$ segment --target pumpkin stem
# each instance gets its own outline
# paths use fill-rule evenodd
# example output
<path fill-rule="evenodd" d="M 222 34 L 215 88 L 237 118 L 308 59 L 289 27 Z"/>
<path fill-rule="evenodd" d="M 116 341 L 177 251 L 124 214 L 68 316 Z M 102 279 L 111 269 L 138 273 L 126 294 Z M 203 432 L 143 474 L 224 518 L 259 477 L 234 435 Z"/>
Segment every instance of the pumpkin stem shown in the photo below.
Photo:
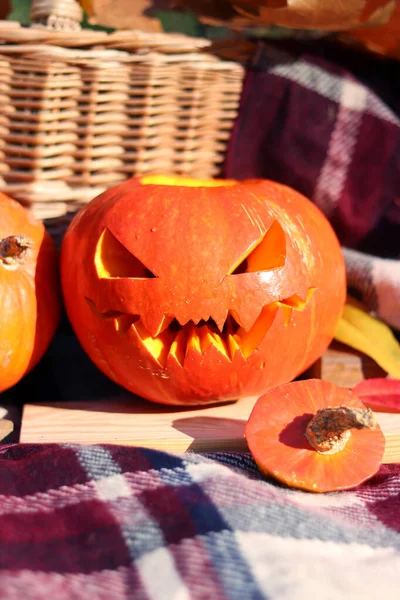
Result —
<path fill-rule="evenodd" d="M 306 429 L 305 435 L 310 445 L 320 453 L 327 454 L 333 454 L 342 450 L 348 441 L 351 435 L 351 428 L 359 429 L 368 428 L 374 429 L 378 424 L 371 409 L 354 408 L 345 406 L 324 408 L 319 410 L 310 421 Z"/>
<path fill-rule="evenodd" d="M 5 266 L 14 266 L 22 261 L 28 249 L 29 249 L 33 246 L 33 242 L 26 236 L 20 236 L 9 236 L 1 240 L 0 241 L 0 262 Z"/>

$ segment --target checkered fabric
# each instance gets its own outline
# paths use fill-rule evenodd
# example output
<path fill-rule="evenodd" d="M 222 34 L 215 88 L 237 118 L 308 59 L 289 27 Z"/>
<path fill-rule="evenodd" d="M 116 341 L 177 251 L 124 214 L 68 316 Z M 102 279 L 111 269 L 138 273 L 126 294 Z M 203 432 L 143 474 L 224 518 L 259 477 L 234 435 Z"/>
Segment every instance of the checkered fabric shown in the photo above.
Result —
<path fill-rule="evenodd" d="M 312 200 L 329 218 L 344 248 L 349 284 L 366 303 L 394 328 L 400 328 L 400 185 L 400 97 L 398 85 L 400 65 L 393 66 L 395 79 L 388 78 L 384 61 L 370 61 L 370 71 L 360 80 L 342 64 L 306 49 L 289 51 L 261 42 L 247 74 L 239 115 L 231 140 L 225 170 L 226 176 L 240 179 L 258 177 L 276 180 L 293 187 Z M 381 77 L 381 90 L 391 99 L 390 106 L 382 100 L 374 86 L 368 87 L 368 80 L 376 82 Z M 358 58 L 365 63 L 367 59 L 364 54 Z"/>
<path fill-rule="evenodd" d="M 400 550 L 400 466 L 384 466 L 376 476 L 355 490 L 319 495 L 287 489 L 261 476 L 250 456 L 234 454 L 175 456 L 147 449 L 106 446 L 8 445 L 0 449 L 0 599 L 5 600 L 119 600 L 126 599 L 149 600 L 244 600 L 251 599 L 304 600 L 308 598 L 397 600 L 399 596 Z"/>

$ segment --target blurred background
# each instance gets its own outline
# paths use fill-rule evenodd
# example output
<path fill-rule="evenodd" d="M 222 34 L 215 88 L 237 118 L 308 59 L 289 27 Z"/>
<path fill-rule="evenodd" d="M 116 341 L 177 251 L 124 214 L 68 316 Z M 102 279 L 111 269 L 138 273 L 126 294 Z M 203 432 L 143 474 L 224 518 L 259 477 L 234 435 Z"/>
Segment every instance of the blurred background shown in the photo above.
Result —
<path fill-rule="evenodd" d="M 83 27 L 108 31 L 115 29 L 138 29 L 149 32 L 163 31 L 168 33 L 177 32 L 191 36 L 215 39 L 235 37 L 239 34 L 243 37 L 284 38 L 336 37 L 341 41 L 386 56 L 400 58 L 400 3 L 395 0 L 350 0 L 344 3 L 320 0 L 241 0 L 234 2 L 230 0 L 133 0 L 79 0 L 84 13 Z M 28 24 L 30 20 L 31 0 L 0 0 L 0 17 Z"/>

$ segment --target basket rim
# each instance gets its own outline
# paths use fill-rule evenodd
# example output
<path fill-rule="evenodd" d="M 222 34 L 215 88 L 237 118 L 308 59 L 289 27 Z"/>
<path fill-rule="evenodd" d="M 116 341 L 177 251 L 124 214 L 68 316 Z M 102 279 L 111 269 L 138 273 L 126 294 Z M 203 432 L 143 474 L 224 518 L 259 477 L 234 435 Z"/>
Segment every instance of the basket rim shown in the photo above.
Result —
<path fill-rule="evenodd" d="M 215 55 L 199 52 L 195 52 L 179 54 L 164 54 L 156 51 L 152 51 L 144 54 L 134 54 L 121 50 L 96 48 L 90 49 L 75 49 L 49 45 L 30 44 L 18 45 L 0 44 L 0 57 L 7 60 L 11 58 L 50 62 L 62 64 L 67 64 L 81 66 L 91 66 L 104 69 L 116 68 L 136 64 L 154 66 L 167 67 L 177 64 L 183 64 L 192 65 L 199 69 L 227 71 L 241 75 L 243 71 L 243 65 L 234 61 L 224 60 Z"/>
<path fill-rule="evenodd" d="M 181 54 L 209 48 L 212 44 L 211 40 L 205 38 L 193 37 L 180 33 L 172 33 L 158 32 L 150 33 L 135 29 L 107 32 L 84 29 L 65 31 L 54 30 L 33 24 L 26 26 L 18 22 L 0 20 L 0 43 L 23 45 L 37 43 L 64 48 L 85 47 L 90 48 L 96 46 L 117 50 L 121 49 L 131 53 L 144 52 L 154 50 L 164 53 L 172 53 Z"/>

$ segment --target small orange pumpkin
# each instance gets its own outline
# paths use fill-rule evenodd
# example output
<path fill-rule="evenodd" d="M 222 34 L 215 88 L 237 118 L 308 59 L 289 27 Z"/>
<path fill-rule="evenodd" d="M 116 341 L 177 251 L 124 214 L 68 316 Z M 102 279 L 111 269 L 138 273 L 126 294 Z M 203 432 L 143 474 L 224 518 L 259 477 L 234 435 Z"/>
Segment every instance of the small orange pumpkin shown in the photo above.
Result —
<path fill-rule="evenodd" d="M 202 404 L 235 399 L 248 395 L 259 395 L 277 384 L 291 380 L 319 357 L 330 343 L 345 301 L 345 269 L 339 243 L 329 223 L 316 206 L 288 187 L 267 181 L 199 181 L 185 178 L 153 176 L 130 180 L 106 192 L 93 201 L 76 216 L 64 238 L 61 256 L 62 283 L 67 313 L 83 348 L 102 371 L 121 385 L 135 393 L 151 400 L 168 404 Z"/>
<path fill-rule="evenodd" d="M 53 337 L 59 321 L 61 301 L 58 276 L 58 258 L 55 246 L 43 223 L 36 220 L 18 203 L 0 192 L 0 286 L 1 302 L 0 329 L 1 333 L 0 356 L 0 391 L 4 391 L 15 384 L 39 362 Z"/>

